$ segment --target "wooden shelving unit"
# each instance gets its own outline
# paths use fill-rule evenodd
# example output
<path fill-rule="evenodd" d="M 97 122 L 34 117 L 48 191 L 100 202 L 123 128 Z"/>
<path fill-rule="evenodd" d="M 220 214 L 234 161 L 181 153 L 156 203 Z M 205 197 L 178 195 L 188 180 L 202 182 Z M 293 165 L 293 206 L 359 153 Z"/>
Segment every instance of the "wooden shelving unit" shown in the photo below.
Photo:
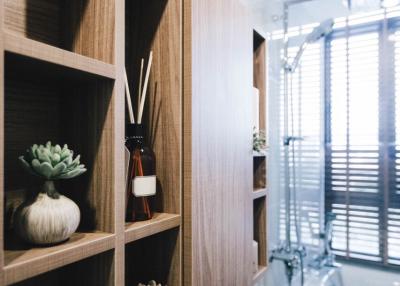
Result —
<path fill-rule="evenodd" d="M 268 264 L 267 253 L 267 198 L 268 192 L 267 185 L 267 154 L 253 153 L 253 191 L 252 195 L 253 199 L 253 238 L 258 244 L 258 270 L 253 277 L 253 284 L 257 283 L 263 277 L 266 272 Z M 259 99 L 259 129 L 265 131 L 267 137 L 268 134 L 267 125 L 267 118 L 266 73 L 266 43 L 265 39 L 259 31 L 253 30 L 253 86 L 258 89 Z"/>
<path fill-rule="evenodd" d="M 259 266 L 259 268 L 256 274 L 254 275 L 253 280 L 253 284 L 255 284 L 260 281 L 266 272 L 267 271 L 267 267 L 263 266 Z"/>
<path fill-rule="evenodd" d="M 147 221 L 132 223 L 127 223 L 125 231 L 125 242 L 127 243 L 135 241 L 158 233 L 164 231 L 174 228 L 179 227 L 181 223 L 181 215 L 162 213 L 156 213 L 151 220 Z"/>
<path fill-rule="evenodd" d="M 33 59 L 38 60 L 83 72 L 112 79 L 115 79 L 116 74 L 114 65 L 113 65 L 94 59 L 61 49 L 50 45 L 13 34 L 9 32 L 4 32 L 4 48 L 6 52 L 12 53 Z"/>
<path fill-rule="evenodd" d="M 105 0 L 0 0 L 0 74 L 5 74 L 0 79 L 0 154 L 0 210 L 5 214 L 0 223 L 0 236 L 5 247 L 0 250 L 0 285 L 78 285 L 133 285 L 153 279 L 172 286 L 181 284 L 181 218 L 182 70 L 182 22 L 182 0 L 155 1 L 151 0 L 125 1 Z M 88 166 L 88 173 L 67 182 L 57 182 L 57 188 L 77 203 L 81 211 L 81 225 L 69 240 L 61 244 L 47 247 L 38 247 L 19 242 L 12 229 L 11 217 L 15 208 L 22 200 L 27 186 L 38 187 L 41 183 L 34 180 L 21 169 L 16 159 L 33 143 L 44 143 L 49 140 L 61 144 L 66 143 L 77 153 L 82 155 L 82 162 Z M 153 50 L 153 67 L 149 83 L 148 103 L 144 115 L 148 137 L 157 158 L 157 195 L 155 199 L 156 213 L 152 220 L 125 224 L 124 209 L 125 203 L 124 160 L 125 104 L 123 74 L 126 65 L 131 90 L 136 91 L 141 57 L 148 59 L 149 50 Z"/>
<path fill-rule="evenodd" d="M 115 239 L 113 234 L 101 233 L 75 233 L 70 240 L 65 243 L 51 247 L 42 248 L 38 247 L 22 249 L 10 250 L 5 250 L 5 265 L 4 269 L 5 273 L 5 284 L 12 284 L 19 281 L 63 266 L 103 252 L 114 248 L 114 243 Z"/>

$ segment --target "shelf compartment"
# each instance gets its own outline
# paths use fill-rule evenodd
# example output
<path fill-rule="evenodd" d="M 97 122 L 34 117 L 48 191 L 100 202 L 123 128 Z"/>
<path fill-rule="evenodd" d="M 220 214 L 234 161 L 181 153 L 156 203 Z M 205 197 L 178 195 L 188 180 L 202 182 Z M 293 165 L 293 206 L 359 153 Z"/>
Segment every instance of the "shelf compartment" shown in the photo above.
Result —
<path fill-rule="evenodd" d="M 129 243 L 125 245 L 125 286 L 138 285 L 138 283 L 146 283 L 151 280 L 154 280 L 163 285 L 180 285 L 180 258 L 176 250 L 179 246 L 180 229 L 175 228 Z"/>
<path fill-rule="evenodd" d="M 7 285 L 15 283 L 20 281 L 40 274 L 63 266 L 86 258 L 106 251 L 114 248 L 115 235 L 107 233 L 96 232 L 92 233 L 76 233 L 66 242 L 55 246 L 45 247 L 37 247 L 29 248 L 29 246 L 21 244 L 12 246 L 12 250 L 8 249 L 5 250 L 5 280 Z"/>
<path fill-rule="evenodd" d="M 181 216 L 176 214 L 160 213 L 155 213 L 152 219 L 146 221 L 131 223 L 126 223 L 125 230 L 125 243 L 129 243 L 161 232 L 180 226 L 181 222 Z"/>
<path fill-rule="evenodd" d="M 266 221 L 267 217 L 266 210 L 266 196 L 253 200 L 253 239 L 258 242 L 258 262 L 259 266 L 264 266 L 265 268 L 268 264 L 267 257 L 267 226 Z"/>
<path fill-rule="evenodd" d="M 258 157 L 253 157 L 253 185 L 254 189 L 266 188 L 267 186 L 267 169 L 266 171 L 267 165 L 267 157 L 260 156 Z"/>
<path fill-rule="evenodd" d="M 109 0 L 13 0 L 4 0 L 4 30 L 24 38 L 30 39 L 50 45 L 95 59 L 112 64 L 114 60 L 114 45 L 115 9 L 114 1 Z M 101 25 L 102 29 L 98 29 Z"/>
<path fill-rule="evenodd" d="M 4 44 L 5 51 L 19 55 L 61 66 L 66 68 L 84 72 L 103 77 L 115 79 L 115 67 L 110 64 L 71 52 L 46 44 L 6 32 L 5 31 L 4 36 L 5 46 Z"/>
<path fill-rule="evenodd" d="M 253 284 L 255 284 L 259 282 L 264 276 L 265 272 L 266 274 L 267 268 L 266 266 L 259 266 L 258 269 L 257 273 L 253 276 Z"/>
<path fill-rule="evenodd" d="M 113 272 L 109 270 L 112 269 L 114 261 L 114 248 L 105 252 L 100 253 L 56 269 L 51 270 L 36 276 L 23 280 L 11 285 L 16 286 L 35 286 L 39 285 L 46 286 L 54 285 L 61 286 L 86 286 L 90 285 L 103 286 L 108 286 L 115 285 L 114 282 Z"/>
<path fill-rule="evenodd" d="M 254 200 L 255 200 L 259 198 L 265 197 L 267 194 L 267 189 L 265 188 L 261 188 L 259 189 L 254 189 L 252 193 L 253 199 Z"/>
<path fill-rule="evenodd" d="M 114 230 L 114 204 L 113 163 L 113 97 L 114 80 L 90 75 L 86 73 L 71 73 L 63 69 L 58 69 L 56 65 L 20 56 L 10 53 L 5 54 L 4 121 L 4 194 L 6 206 L 4 221 L 4 241 L 6 281 L 11 283 L 87 257 L 114 247 L 114 238 L 112 234 Z M 88 171 L 77 178 L 56 182 L 56 188 L 79 206 L 81 213 L 81 221 L 77 232 L 72 239 L 63 244 L 49 248 L 32 248 L 22 244 L 12 245 L 17 238 L 12 229 L 12 214 L 29 189 L 38 189 L 44 182 L 26 173 L 21 167 L 16 159 L 32 144 L 44 144 L 49 140 L 54 143 L 67 144 L 77 154 L 81 154 L 81 160 L 87 167 Z"/>

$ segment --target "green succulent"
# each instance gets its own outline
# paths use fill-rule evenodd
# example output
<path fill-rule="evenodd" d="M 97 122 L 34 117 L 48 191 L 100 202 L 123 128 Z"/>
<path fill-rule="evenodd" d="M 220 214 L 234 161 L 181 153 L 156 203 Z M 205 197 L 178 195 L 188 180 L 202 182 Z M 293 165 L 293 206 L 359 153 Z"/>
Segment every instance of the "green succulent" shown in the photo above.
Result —
<path fill-rule="evenodd" d="M 80 164 L 80 155 L 77 155 L 73 160 L 73 151 L 68 148 L 66 143 L 62 149 L 59 145 L 52 145 L 50 141 L 43 145 L 39 145 L 35 144 L 28 149 L 27 150 L 25 155 L 18 157 L 23 167 L 30 173 L 48 180 L 69 179 L 80 175 L 86 171 L 85 165 Z"/>
<path fill-rule="evenodd" d="M 253 150 L 259 152 L 265 150 L 266 146 L 266 137 L 265 132 L 261 130 L 258 132 L 257 133 L 254 129 L 253 134 Z"/>

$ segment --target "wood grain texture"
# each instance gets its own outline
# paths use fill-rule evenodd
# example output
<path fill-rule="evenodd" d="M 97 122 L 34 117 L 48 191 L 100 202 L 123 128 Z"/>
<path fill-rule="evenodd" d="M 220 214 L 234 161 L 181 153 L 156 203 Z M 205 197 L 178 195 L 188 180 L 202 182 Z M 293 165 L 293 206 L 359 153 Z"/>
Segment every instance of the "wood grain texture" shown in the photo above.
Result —
<path fill-rule="evenodd" d="M 253 185 L 255 189 L 253 193 L 254 202 L 253 206 L 254 234 L 254 238 L 258 243 L 258 253 L 260 268 L 253 280 L 253 284 L 262 278 L 265 274 L 268 263 L 267 250 L 268 252 L 267 241 L 267 200 L 266 195 L 268 182 L 267 181 L 267 164 L 268 156 L 259 156 L 253 158 Z M 268 124 L 267 120 L 268 116 L 267 111 L 267 80 L 266 61 L 267 57 L 266 52 L 266 42 L 264 34 L 259 29 L 253 29 L 253 83 L 254 87 L 258 88 L 260 96 L 259 100 L 260 130 L 264 130 L 268 146 Z M 266 190 L 262 194 L 260 190 Z"/>
<path fill-rule="evenodd" d="M 115 0 L 115 15 L 114 19 L 115 23 L 115 44 L 114 61 L 116 68 L 116 78 L 113 93 L 113 106 L 114 110 L 113 131 L 113 143 L 115 147 L 113 151 L 114 178 L 114 230 L 116 235 L 114 261 L 113 265 L 114 271 L 114 285 L 124 285 L 125 281 L 125 194 L 125 162 L 124 158 L 125 128 L 125 93 L 124 82 L 125 60 L 125 0 Z"/>
<path fill-rule="evenodd" d="M 46 81 L 40 72 L 32 74 L 28 77 L 23 74 L 16 76 L 18 70 L 14 70 L 15 66 L 9 66 L 6 62 L 5 107 L 5 147 L 6 155 L 4 163 L 5 169 L 5 186 L 8 193 L 16 189 L 39 186 L 42 182 L 36 180 L 27 175 L 18 165 L 16 158 L 29 146 L 34 143 L 43 143 L 50 139 L 54 142 L 68 143 L 73 150 L 82 155 L 82 161 L 88 165 L 88 172 L 75 179 L 58 183 L 57 187 L 79 205 L 82 216 L 80 228 L 105 231 L 110 233 L 114 231 L 114 221 L 113 164 L 109 164 L 113 159 L 113 130 L 111 126 L 113 118 L 112 105 L 110 101 L 112 90 L 112 83 L 104 80 L 89 80 L 71 81 L 60 78 L 56 81 Z M 39 267 L 30 267 L 27 275 L 31 276 L 60 266 L 58 262 L 68 261 L 68 257 L 63 252 L 54 254 L 55 258 L 42 265 L 43 269 Z M 104 263 L 99 261 L 91 264 L 94 268 L 109 267 L 108 262 Z M 86 251 L 90 252 L 90 248 L 85 251 L 85 245 L 78 245 L 76 252 Z M 14 237 L 5 241 L 7 251 L 11 250 L 9 246 Z M 23 245 L 18 245 L 13 251 L 23 250 Z M 14 279 L 20 276 L 6 276 L 6 279 Z M 106 268 L 102 271 L 110 271 Z M 10 233 L 9 228 L 5 231 Z M 80 259 L 78 255 L 76 260 Z"/>
<path fill-rule="evenodd" d="M 253 225 L 254 238 L 258 243 L 258 260 L 260 266 L 267 266 L 268 261 L 267 256 L 267 240 L 266 242 L 267 235 L 266 228 L 267 230 L 266 221 L 266 197 L 262 197 L 255 200 L 253 204 L 253 211 L 254 227 Z"/>
<path fill-rule="evenodd" d="M 39 247 L 33 248 L 21 249 L 19 244 L 17 250 L 5 250 L 5 283 L 8 285 L 57 268 L 68 264 L 108 250 L 114 248 L 114 235 L 103 233 L 75 233 L 67 242 L 56 246 L 44 248 Z"/>
<path fill-rule="evenodd" d="M 63 0 L 62 5 L 63 36 L 62 36 L 64 48 L 83 55 L 89 57 L 109 63 L 113 64 L 115 60 L 114 54 L 115 40 L 115 0 Z"/>
<path fill-rule="evenodd" d="M 181 29 L 180 25 L 181 11 L 181 5 L 180 0 L 159 1 L 155 0 L 140 0 L 138 1 L 127 1 L 126 6 L 126 64 L 130 88 L 135 112 L 137 108 L 137 95 L 141 58 L 145 59 L 146 66 L 150 50 L 153 50 L 153 61 L 143 122 L 146 126 L 148 141 L 152 146 L 156 156 L 156 172 L 159 185 L 157 191 L 159 195 L 157 199 L 158 203 L 157 212 L 180 213 L 181 179 L 181 134 L 182 126 L 181 115 L 182 101 L 181 88 L 182 84 L 181 57 Z"/>
<path fill-rule="evenodd" d="M 129 243 L 134 241 L 140 239 L 162 232 L 166 230 L 180 226 L 181 222 L 181 218 L 180 215 L 163 213 L 155 213 L 152 219 L 147 221 L 138 222 L 132 223 L 126 223 L 125 228 L 125 243 Z"/>
<path fill-rule="evenodd" d="M 254 189 L 265 188 L 267 187 L 267 173 L 266 166 L 267 158 L 265 157 L 253 157 L 253 185 Z"/>
<path fill-rule="evenodd" d="M 192 162 L 191 158 L 193 150 L 192 147 L 192 65 L 192 0 L 183 0 L 183 86 L 183 96 L 182 100 L 183 106 L 183 150 L 182 154 L 183 168 L 183 192 L 182 196 L 183 200 L 182 212 L 183 218 L 183 231 L 182 248 L 183 250 L 182 257 L 183 285 L 192 285 L 193 266 L 192 259 L 193 258 L 192 245 L 193 241 L 192 236 L 192 198 L 193 200 L 192 191 Z"/>
<path fill-rule="evenodd" d="M 175 253 L 175 248 L 179 248 L 179 229 L 173 229 L 139 240 L 126 244 L 125 270 L 125 286 L 136 285 L 140 282 L 145 283 L 153 279 L 164 285 L 178 286 L 182 284 L 175 280 L 176 278 L 170 277 L 179 273 L 179 269 L 176 269 L 174 257 Z"/>
<path fill-rule="evenodd" d="M 189 117 L 189 122 L 184 122 L 185 130 L 191 130 L 191 148 L 184 150 L 184 158 L 191 161 L 191 179 L 185 179 L 184 192 L 191 192 L 190 201 L 185 194 L 184 213 L 187 205 L 191 213 L 191 225 L 184 220 L 185 238 L 191 234 L 191 245 L 185 244 L 184 259 L 191 251 L 191 261 L 184 260 L 185 270 L 191 268 L 190 282 L 185 280 L 185 285 L 250 285 L 252 281 L 251 260 L 252 225 L 251 219 L 252 159 L 251 95 L 252 91 L 252 33 L 246 8 L 241 6 L 238 1 L 222 0 L 207 1 L 184 1 L 191 9 L 191 19 L 184 18 L 184 26 L 191 23 L 191 33 L 185 30 L 184 38 L 191 37 L 191 50 L 184 46 L 184 53 L 189 53 L 190 61 L 184 62 L 185 66 L 190 64 L 191 73 L 184 76 L 191 76 L 191 89 L 184 87 L 185 109 L 188 108 L 185 120 Z M 192 104 L 186 105 L 186 100 Z"/>
<path fill-rule="evenodd" d="M 30 0 L 4 0 L 4 25 L 6 29 L 18 35 L 55 46 L 61 46 L 61 26 L 60 28 L 61 20 L 61 0 L 38 0 L 34 1 Z"/>
<path fill-rule="evenodd" d="M 82 215 L 81 228 L 91 230 L 95 229 L 107 232 L 114 232 L 115 215 L 114 208 L 114 198 L 115 194 L 114 189 L 114 171 L 115 165 L 112 163 L 114 159 L 114 142 L 113 138 L 114 132 L 113 126 L 114 114 L 114 101 L 112 100 L 113 88 L 113 83 L 100 80 L 96 80 L 88 84 L 76 84 L 71 89 L 64 91 L 63 99 L 69 96 L 72 100 L 66 100 L 63 104 L 61 111 L 61 124 L 66 127 L 60 135 L 63 142 L 68 142 L 71 147 L 78 154 L 82 155 L 82 160 L 86 163 L 88 170 L 85 175 L 79 177 L 74 180 L 68 180 L 64 183 L 67 196 L 74 200 L 81 209 Z"/>
<path fill-rule="evenodd" d="M 4 137 L 4 111 L 5 107 L 4 90 L 4 38 L 2 35 L 4 27 L 4 20 L 0 21 L 0 34 L 1 32 L 0 41 L 0 104 L 0 166 L 0 214 L 4 214 L 5 210 L 4 208 L 5 204 L 4 193 L 5 195 L 4 186 L 4 144 L 5 146 Z M 4 263 L 4 215 L 0 215 L 0 273 L 0 285 L 5 285 L 4 276 L 4 269 L 3 271 Z M 0 19 L 4 19 L 4 14 L 3 4 L 3 0 L 0 0 Z"/>
<path fill-rule="evenodd" d="M 112 268 L 114 257 L 114 252 L 111 250 L 79 261 L 34 277 L 12 285 L 15 286 L 31 286 L 46 285 L 69 286 L 73 285 L 76 286 L 84 286 L 91 285 L 102 286 L 113 285 L 113 273 L 110 271 Z"/>
<path fill-rule="evenodd" d="M 4 4 L 5 18 L 5 28 L 9 31 L 20 36 L 61 48 L 112 64 L 114 61 L 114 16 L 114 1 L 110 0 L 29 0 L 6 0 Z"/>
<path fill-rule="evenodd" d="M 266 84 L 266 44 L 265 40 L 262 36 L 258 31 L 253 31 L 253 46 L 254 50 L 253 59 L 254 62 L 253 67 L 253 81 L 254 87 L 258 88 L 260 96 L 259 103 L 259 108 L 260 120 L 259 122 L 260 130 L 264 130 L 267 134 L 267 127 L 266 123 L 267 115 L 267 107 Z"/>
<path fill-rule="evenodd" d="M 46 44 L 9 33 L 10 32 L 4 32 L 5 50 L 16 54 L 29 57 L 35 59 L 40 60 L 85 72 L 95 75 L 105 77 L 112 79 L 115 78 L 115 66 L 87 57 Z"/>
<path fill-rule="evenodd" d="M 128 77 L 135 112 L 137 108 L 137 93 L 141 58 L 145 59 L 146 66 L 150 50 L 153 50 L 153 61 L 143 121 L 147 131 L 147 140 L 154 150 L 156 158 L 157 189 L 156 204 L 156 211 L 174 214 L 181 214 L 181 207 L 182 177 L 181 173 L 182 121 L 181 113 L 182 109 L 182 33 L 181 29 L 182 7 L 181 0 L 170 0 L 166 1 L 152 0 L 140 0 L 136 1 L 126 1 L 126 25 L 125 30 L 126 45 L 125 56 Z M 181 259 L 180 230 L 175 231 L 177 238 L 172 239 L 171 243 L 164 254 L 170 261 L 164 261 L 168 267 L 169 272 L 165 282 L 169 285 L 181 285 Z M 156 249 L 162 249 L 165 243 L 160 240 L 151 240 Z M 159 264 L 156 274 L 166 270 Z M 126 260 L 132 261 L 130 253 L 126 253 Z M 129 276 L 129 271 L 126 275 L 127 282 L 134 278 Z"/>

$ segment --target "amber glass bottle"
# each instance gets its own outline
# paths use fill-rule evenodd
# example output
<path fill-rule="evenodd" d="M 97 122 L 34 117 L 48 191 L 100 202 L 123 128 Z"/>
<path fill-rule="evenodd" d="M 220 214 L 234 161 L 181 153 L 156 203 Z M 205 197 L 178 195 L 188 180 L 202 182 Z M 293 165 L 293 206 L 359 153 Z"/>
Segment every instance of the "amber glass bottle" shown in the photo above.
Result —
<path fill-rule="evenodd" d="M 126 145 L 130 152 L 129 171 L 126 195 L 127 202 L 126 221 L 138 221 L 151 219 L 153 214 L 152 205 L 152 200 L 155 196 L 156 190 L 155 159 L 154 153 L 150 147 L 146 143 L 144 139 L 144 132 L 142 124 L 129 124 L 127 127 L 127 132 Z"/>

